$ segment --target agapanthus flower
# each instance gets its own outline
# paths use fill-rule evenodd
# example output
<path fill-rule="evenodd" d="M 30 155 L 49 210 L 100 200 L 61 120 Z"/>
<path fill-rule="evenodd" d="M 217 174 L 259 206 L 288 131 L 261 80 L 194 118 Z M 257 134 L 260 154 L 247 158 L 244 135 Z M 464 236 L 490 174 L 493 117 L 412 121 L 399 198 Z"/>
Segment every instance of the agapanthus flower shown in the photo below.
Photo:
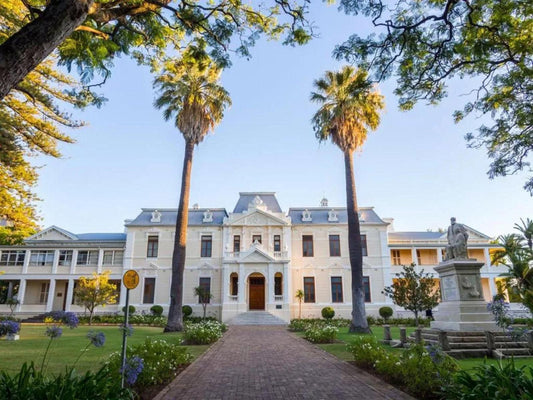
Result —
<path fill-rule="evenodd" d="M 87 337 L 90 341 L 95 347 L 102 347 L 105 343 L 106 338 L 103 332 L 97 332 L 89 331 L 87 335 Z"/>
<path fill-rule="evenodd" d="M 0 321 L 0 337 L 5 335 L 12 334 L 17 334 L 20 330 L 20 324 L 17 322 L 10 320 L 3 320 L 5 321 Z"/>
<path fill-rule="evenodd" d="M 52 325 L 54 326 L 48 326 L 46 329 L 45 335 L 50 337 L 52 339 L 59 338 L 62 334 L 62 329 L 61 327 L 57 325 Z"/>
<path fill-rule="evenodd" d="M 132 358 L 127 358 L 125 364 L 124 369 L 120 368 L 120 373 L 124 372 L 125 379 L 128 385 L 133 385 L 136 381 L 139 375 L 142 371 L 144 367 L 144 363 L 143 359 L 137 356 L 130 357 Z"/>
<path fill-rule="evenodd" d="M 44 321 L 48 323 L 52 322 L 58 324 L 63 324 L 67 326 L 72 329 L 76 328 L 79 324 L 79 320 L 76 314 L 72 312 L 58 311 L 52 311 L 54 312 L 46 313 Z"/>

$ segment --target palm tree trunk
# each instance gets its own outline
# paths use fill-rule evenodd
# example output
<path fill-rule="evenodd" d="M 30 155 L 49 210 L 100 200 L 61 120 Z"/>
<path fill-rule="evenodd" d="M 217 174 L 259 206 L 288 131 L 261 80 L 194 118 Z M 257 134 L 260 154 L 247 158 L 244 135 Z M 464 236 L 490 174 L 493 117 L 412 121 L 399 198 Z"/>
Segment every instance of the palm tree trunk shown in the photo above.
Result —
<path fill-rule="evenodd" d="M 78 27 L 83 23 L 94 0 L 53 0 L 48 3 L 41 15 L 7 39 L 0 47 L 0 100 L 4 98 L 6 94 L 20 82 Z"/>
<path fill-rule="evenodd" d="M 172 262 L 172 276 L 170 292 L 170 306 L 167 324 L 164 331 L 167 332 L 183 331 L 183 316 L 182 312 L 183 294 L 183 283 L 186 254 L 186 247 L 188 220 L 188 211 L 190 184 L 194 147 L 194 143 L 186 141 L 185 149 L 180 199 L 176 223 L 173 255 Z"/>
<path fill-rule="evenodd" d="M 366 333 L 370 332 L 366 318 L 364 299 L 363 276 L 363 264 L 360 227 L 359 222 L 353 163 L 353 151 L 348 150 L 344 152 L 345 166 L 346 189 L 347 203 L 348 229 L 349 259 L 350 257 L 351 272 L 352 300 L 352 320 L 350 326 L 349 331 L 353 333 Z"/>

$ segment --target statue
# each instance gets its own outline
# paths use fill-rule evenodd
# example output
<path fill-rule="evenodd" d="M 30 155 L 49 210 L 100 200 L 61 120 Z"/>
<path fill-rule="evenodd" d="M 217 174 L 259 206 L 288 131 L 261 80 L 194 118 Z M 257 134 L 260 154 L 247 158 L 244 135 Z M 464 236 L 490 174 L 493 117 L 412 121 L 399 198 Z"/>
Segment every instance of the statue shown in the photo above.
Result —
<path fill-rule="evenodd" d="M 451 224 L 448 229 L 447 234 L 448 245 L 446 247 L 445 261 L 453 259 L 468 259 L 467 245 L 467 241 L 469 236 L 465 228 L 462 224 L 456 223 L 456 220 L 453 216 L 451 219 Z"/>

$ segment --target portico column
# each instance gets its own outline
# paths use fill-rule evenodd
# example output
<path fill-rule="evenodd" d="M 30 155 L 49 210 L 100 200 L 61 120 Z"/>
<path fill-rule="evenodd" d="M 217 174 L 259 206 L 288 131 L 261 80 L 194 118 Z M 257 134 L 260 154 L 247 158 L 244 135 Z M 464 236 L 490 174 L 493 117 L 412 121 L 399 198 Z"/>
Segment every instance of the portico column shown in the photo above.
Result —
<path fill-rule="evenodd" d="M 416 264 L 418 267 L 418 259 L 416 249 L 414 247 L 411 249 L 412 257 L 412 262 Z"/>
<path fill-rule="evenodd" d="M 59 256 L 60 252 L 59 250 L 55 250 L 54 253 L 54 257 L 52 267 L 52 274 L 56 274 L 57 272 L 58 265 L 59 261 Z"/>
<path fill-rule="evenodd" d="M 7 299 L 11 299 L 12 298 L 13 286 L 13 281 L 9 281 L 8 283 L 7 298 Z"/>
<path fill-rule="evenodd" d="M 443 261 L 442 252 L 441 248 L 437 248 L 437 262 L 438 264 L 442 262 Z"/>
<path fill-rule="evenodd" d="M 222 304 L 227 303 L 229 294 L 228 295 L 229 277 L 229 271 L 228 266 L 224 264 L 222 268 L 222 292 L 221 290 L 222 296 Z"/>
<path fill-rule="evenodd" d="M 48 296 L 45 311 L 46 309 L 46 312 L 52 311 L 54 298 L 55 292 L 56 280 L 54 279 L 50 279 L 50 282 Z"/>
<path fill-rule="evenodd" d="M 494 277 L 489 277 L 489 284 L 491 292 L 491 298 L 492 298 L 498 293 L 497 288 Z"/>
<path fill-rule="evenodd" d="M 68 286 L 67 290 L 66 297 L 65 311 L 70 311 L 71 305 L 72 305 L 73 295 L 74 283 L 74 279 L 69 279 L 68 282 Z"/>
<path fill-rule="evenodd" d="M 23 274 L 26 274 L 28 270 L 28 266 L 30 261 L 31 252 L 30 250 L 26 250 L 23 266 L 22 271 Z"/>
<path fill-rule="evenodd" d="M 239 263 L 238 289 L 238 303 L 241 304 L 245 303 L 245 274 L 244 265 Z"/>
<path fill-rule="evenodd" d="M 73 250 L 73 253 L 70 268 L 70 274 L 74 274 L 75 272 L 75 267 L 77 262 L 78 250 Z"/>
<path fill-rule="evenodd" d="M 270 304 L 274 303 L 274 275 L 273 271 L 272 264 L 269 263 L 267 268 L 268 280 L 268 289 L 267 287 L 268 293 L 268 303 Z"/>
<path fill-rule="evenodd" d="M 19 302 L 18 306 L 17 307 L 17 311 L 21 311 L 21 308 L 24 302 L 25 293 L 26 287 L 26 280 L 24 279 L 20 279 L 19 290 L 17 295 L 17 299 Z"/>
<path fill-rule="evenodd" d="M 492 266 L 491 261 L 489 250 L 490 249 L 486 248 L 484 250 L 485 265 L 489 268 Z"/>
<path fill-rule="evenodd" d="M 103 249 L 99 249 L 98 259 L 97 266 L 97 272 L 99 275 L 102 271 L 103 259 L 103 255 L 104 251 Z"/>

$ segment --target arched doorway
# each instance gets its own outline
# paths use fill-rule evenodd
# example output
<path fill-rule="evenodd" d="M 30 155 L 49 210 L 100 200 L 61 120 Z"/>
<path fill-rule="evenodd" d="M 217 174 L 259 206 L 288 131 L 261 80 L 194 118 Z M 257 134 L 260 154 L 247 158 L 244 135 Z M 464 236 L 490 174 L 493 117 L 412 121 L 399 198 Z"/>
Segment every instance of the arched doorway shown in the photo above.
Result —
<path fill-rule="evenodd" d="M 249 276 L 249 310 L 265 310 L 265 279 L 263 275 L 258 273 L 255 273 Z"/>

